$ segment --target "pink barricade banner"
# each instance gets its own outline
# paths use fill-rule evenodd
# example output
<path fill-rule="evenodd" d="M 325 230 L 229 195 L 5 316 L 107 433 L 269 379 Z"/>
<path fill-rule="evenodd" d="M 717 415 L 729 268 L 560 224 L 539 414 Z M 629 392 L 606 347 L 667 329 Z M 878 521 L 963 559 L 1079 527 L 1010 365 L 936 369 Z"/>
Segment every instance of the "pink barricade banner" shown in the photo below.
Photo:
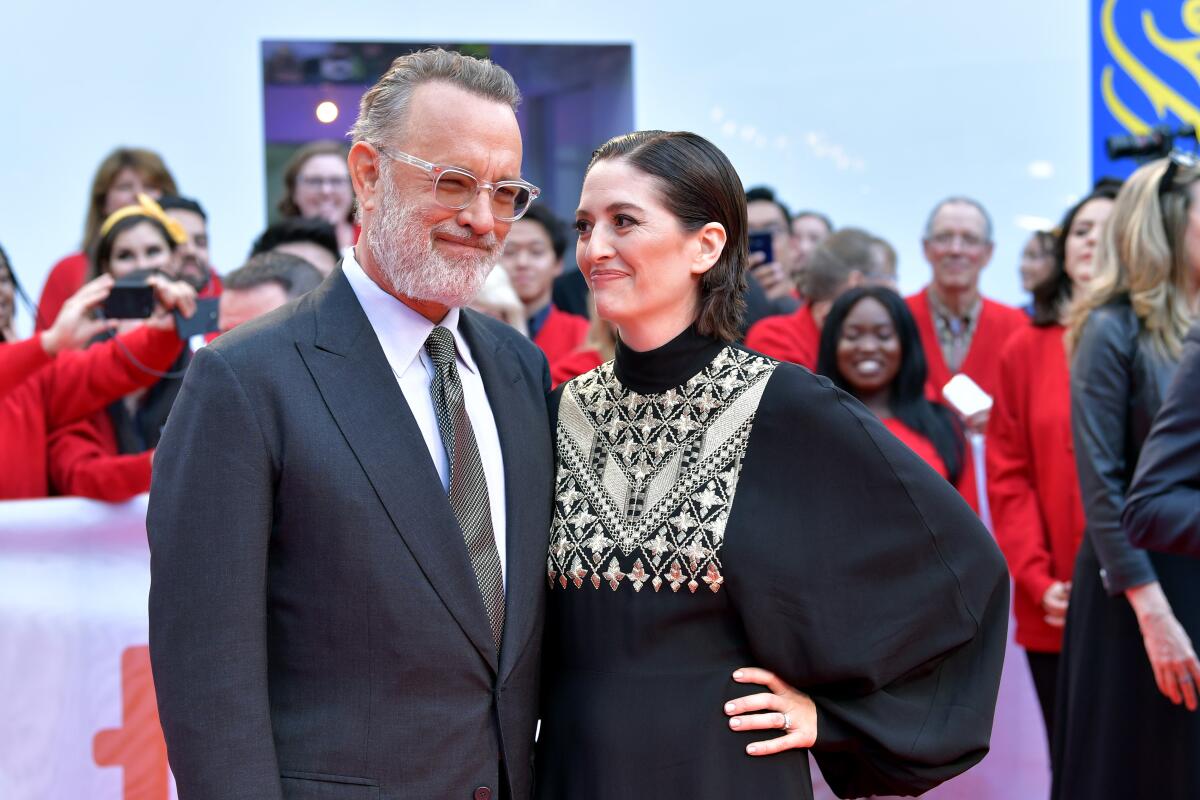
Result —
<path fill-rule="evenodd" d="M 146 604 L 150 578 L 145 528 L 146 496 L 116 505 L 71 498 L 0 503 L 0 798 L 7 800 L 44 800 L 48 798 L 87 798 L 91 800 L 167 800 L 175 797 L 157 714 L 148 653 Z"/>

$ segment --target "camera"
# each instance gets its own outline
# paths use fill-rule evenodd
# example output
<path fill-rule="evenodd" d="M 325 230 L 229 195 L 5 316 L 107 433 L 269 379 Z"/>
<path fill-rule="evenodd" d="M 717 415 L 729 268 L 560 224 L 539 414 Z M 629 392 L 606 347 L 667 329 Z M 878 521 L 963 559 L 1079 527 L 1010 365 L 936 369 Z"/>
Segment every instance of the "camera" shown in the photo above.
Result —
<path fill-rule="evenodd" d="M 1173 148 L 1175 139 L 1185 137 L 1196 138 L 1195 126 L 1185 125 L 1173 130 L 1168 125 L 1161 125 L 1152 129 L 1151 133 L 1144 135 L 1117 135 L 1108 137 L 1105 142 L 1107 157 L 1112 161 L 1131 157 L 1140 163 L 1167 156 Z"/>

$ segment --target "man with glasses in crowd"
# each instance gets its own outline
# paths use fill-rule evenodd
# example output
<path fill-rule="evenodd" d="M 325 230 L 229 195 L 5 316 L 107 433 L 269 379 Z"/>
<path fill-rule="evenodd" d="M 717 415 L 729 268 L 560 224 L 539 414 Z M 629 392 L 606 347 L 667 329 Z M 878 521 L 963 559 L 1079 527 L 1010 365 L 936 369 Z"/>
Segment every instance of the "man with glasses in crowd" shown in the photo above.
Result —
<path fill-rule="evenodd" d="M 520 178 L 522 144 L 514 112 L 520 94 L 508 73 L 489 62 L 432 49 L 400 58 L 363 98 L 348 161 L 363 224 L 359 244 L 325 283 L 302 298 L 226 334 L 196 356 L 158 452 L 148 520 L 151 547 L 150 644 L 161 719 L 181 797 L 528 798 L 545 596 L 542 579 L 552 503 L 552 454 L 545 400 L 549 379 L 545 358 L 514 329 L 464 309 L 497 261 L 505 236 L 539 192 Z"/>

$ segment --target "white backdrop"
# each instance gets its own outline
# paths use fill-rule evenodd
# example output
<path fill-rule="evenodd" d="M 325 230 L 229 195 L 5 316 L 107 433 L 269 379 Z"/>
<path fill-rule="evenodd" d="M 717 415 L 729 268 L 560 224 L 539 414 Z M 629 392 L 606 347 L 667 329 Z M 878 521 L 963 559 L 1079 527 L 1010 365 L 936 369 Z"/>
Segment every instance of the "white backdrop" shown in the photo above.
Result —
<path fill-rule="evenodd" d="M 907 292 L 923 286 L 928 269 L 919 253 L 919 233 L 929 209 L 943 195 L 965 193 L 979 197 L 995 214 L 998 247 L 984 279 L 984 292 L 1013 303 L 1022 300 L 1015 267 L 1026 233 L 1018 221 L 1026 217 L 1057 218 L 1067 203 L 1088 188 L 1087 4 L 1068 0 L 1013 0 L 1004 4 L 935 0 L 873 0 L 863 3 L 665 0 L 631 4 L 576 0 L 461 0 L 453 5 L 375 0 L 166 3 L 134 0 L 113 4 L 8 0 L 0 10 L 0 239 L 35 299 L 51 263 L 78 246 L 90 177 L 102 156 L 118 144 L 144 145 L 162 151 L 185 193 L 199 198 L 210 211 L 214 264 L 226 271 L 239 265 L 264 222 L 260 41 L 265 38 L 549 42 L 630 42 L 634 48 L 635 116 L 637 126 L 696 130 L 725 148 L 746 184 L 773 183 L 791 206 L 825 209 L 838 224 L 861 224 L 890 239 L 901 253 L 901 287 Z"/>

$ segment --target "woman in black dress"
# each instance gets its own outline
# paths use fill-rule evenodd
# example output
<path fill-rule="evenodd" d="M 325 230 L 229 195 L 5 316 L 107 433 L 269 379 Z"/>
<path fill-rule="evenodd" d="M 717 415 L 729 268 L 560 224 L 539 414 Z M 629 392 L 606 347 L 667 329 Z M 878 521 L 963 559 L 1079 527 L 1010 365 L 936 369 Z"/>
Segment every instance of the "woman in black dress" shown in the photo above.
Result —
<path fill-rule="evenodd" d="M 1097 252 L 1094 279 L 1074 309 L 1067 341 L 1071 349 L 1071 414 L 1075 454 L 1086 521 L 1085 535 L 1076 559 L 1062 651 L 1055 717 L 1053 799 L 1200 798 L 1200 715 L 1196 714 L 1195 682 L 1200 672 L 1192 642 L 1200 631 L 1200 562 L 1182 556 L 1147 552 L 1131 545 L 1121 528 L 1121 513 L 1142 447 L 1179 361 L 1183 340 L 1200 301 L 1200 168 L 1181 156 L 1149 163 L 1134 173 L 1119 192 Z"/>
<path fill-rule="evenodd" d="M 536 761 L 539 798 L 812 798 L 807 752 L 810 747 L 830 785 L 842 796 L 923 791 L 974 765 L 987 750 L 1006 636 L 1008 582 L 1001 556 L 981 524 L 955 491 L 855 400 L 802 368 L 777 362 L 734 345 L 745 286 L 746 220 L 741 181 L 722 153 L 698 135 L 649 131 L 615 138 L 592 155 L 577 213 L 578 259 L 601 316 L 615 324 L 620 336 L 615 359 L 563 385 L 554 394 L 558 472 L 550 548 L 542 725 Z"/>

